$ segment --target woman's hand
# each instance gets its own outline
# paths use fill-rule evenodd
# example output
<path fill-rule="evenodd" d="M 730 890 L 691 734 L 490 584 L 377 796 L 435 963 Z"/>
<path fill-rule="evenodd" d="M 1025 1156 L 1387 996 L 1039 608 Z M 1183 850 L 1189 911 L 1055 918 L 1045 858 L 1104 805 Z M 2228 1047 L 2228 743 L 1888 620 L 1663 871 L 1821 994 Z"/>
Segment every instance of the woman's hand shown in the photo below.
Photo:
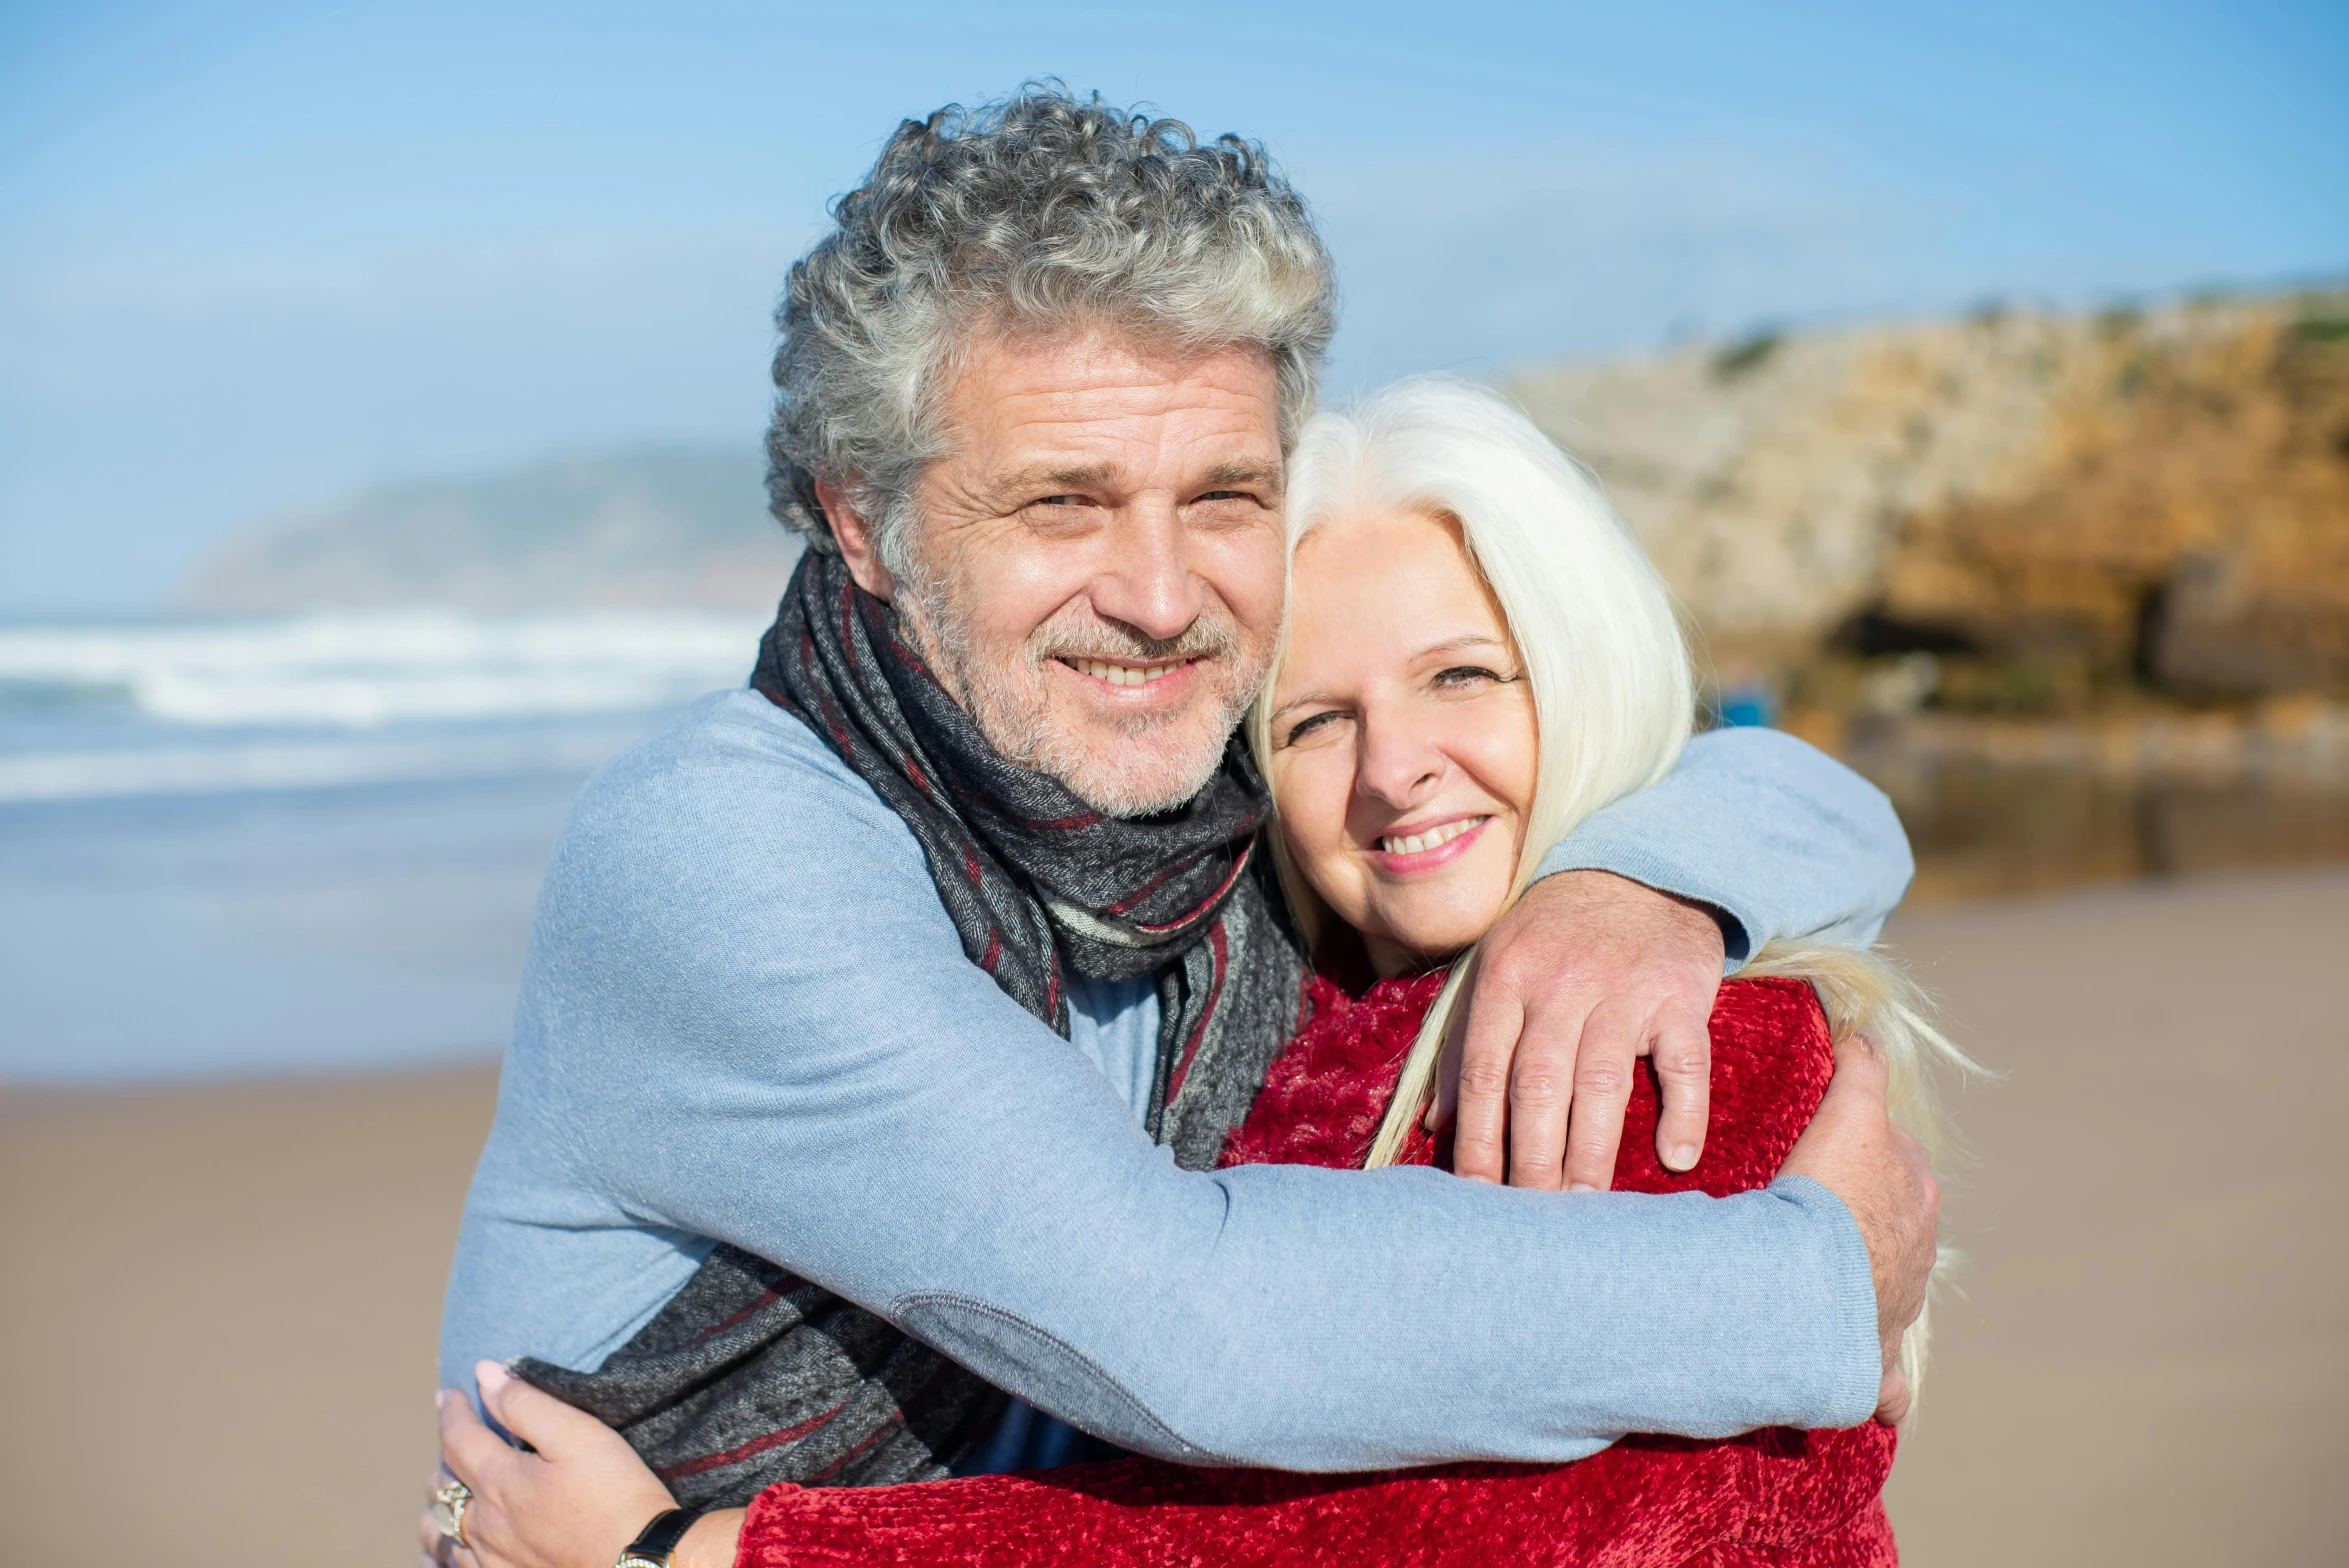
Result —
<path fill-rule="evenodd" d="M 511 1446 L 481 1421 L 462 1392 L 443 1390 L 438 1395 L 443 1473 L 462 1481 L 473 1492 L 462 1518 L 465 1546 L 446 1539 L 427 1511 L 420 1530 L 427 1561 L 445 1568 L 612 1568 L 622 1551 L 654 1516 L 677 1505 L 669 1492 L 621 1436 L 592 1416 L 511 1377 L 501 1365 L 485 1361 L 475 1369 L 485 1409 L 535 1453 Z M 741 1515 L 711 1515 L 694 1529 L 677 1561 L 731 1563 Z M 714 1538 L 727 1520 L 723 1543 Z"/>

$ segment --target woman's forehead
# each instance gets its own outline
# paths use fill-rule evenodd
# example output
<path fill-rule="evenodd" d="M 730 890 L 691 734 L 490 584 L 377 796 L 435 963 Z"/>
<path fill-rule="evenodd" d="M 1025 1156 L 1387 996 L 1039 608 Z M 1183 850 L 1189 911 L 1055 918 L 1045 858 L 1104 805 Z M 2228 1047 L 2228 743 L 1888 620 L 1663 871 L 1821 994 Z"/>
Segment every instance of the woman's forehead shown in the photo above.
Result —
<path fill-rule="evenodd" d="M 1292 580 L 1290 644 L 1279 684 L 1284 693 L 1355 668 L 1370 669 L 1441 648 L 1506 642 L 1508 634 L 1502 612 L 1466 553 L 1457 523 L 1424 511 L 1395 509 L 1355 514 L 1323 524 L 1299 543 Z"/>

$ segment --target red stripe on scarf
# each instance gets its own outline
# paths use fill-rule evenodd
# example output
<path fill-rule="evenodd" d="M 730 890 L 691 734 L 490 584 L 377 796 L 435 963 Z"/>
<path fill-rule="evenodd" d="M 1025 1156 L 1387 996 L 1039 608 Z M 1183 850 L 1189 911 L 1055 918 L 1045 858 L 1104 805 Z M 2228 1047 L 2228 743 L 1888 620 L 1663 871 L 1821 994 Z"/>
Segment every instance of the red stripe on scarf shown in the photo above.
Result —
<path fill-rule="evenodd" d="M 841 637 L 844 658 L 852 670 L 856 668 L 856 640 L 855 635 L 856 587 L 852 579 L 843 585 L 840 599 Z"/>
<path fill-rule="evenodd" d="M 887 633 L 889 645 L 896 654 L 911 670 L 936 684 L 936 680 L 918 651 L 909 646 L 897 633 L 897 626 L 893 618 Z"/>
<path fill-rule="evenodd" d="M 1203 1040 L 1225 981 L 1228 952 L 1227 936 L 1221 923 L 1210 928 L 1207 939 L 1212 957 L 1212 977 L 1207 1005 L 1198 1024 L 1185 1044 L 1181 1058 L 1169 1078 L 1165 1099 L 1170 1105 L 1179 1093 L 1184 1079 Z"/>
<path fill-rule="evenodd" d="M 774 1432 L 730 1450 L 684 1462 L 661 1470 L 656 1474 L 666 1482 L 733 1465 L 809 1435 L 830 1421 L 846 1407 L 843 1403 L 806 1422 Z"/>
<path fill-rule="evenodd" d="M 1038 819 L 1013 815 L 1011 819 L 1025 829 L 1035 832 L 1081 830 L 1099 825 L 1103 819 L 1098 812 L 1087 812 L 1065 817 Z M 985 814 L 1006 815 L 1001 804 L 980 790 L 961 783 L 950 783 L 950 789 L 957 799 L 969 803 Z"/>
<path fill-rule="evenodd" d="M 787 1294 L 804 1286 L 807 1282 L 795 1276 L 787 1276 L 777 1287 L 765 1291 L 748 1305 L 695 1336 L 697 1341 L 705 1341 L 739 1324 L 759 1312 L 783 1300 Z"/>
<path fill-rule="evenodd" d="M 1186 914 L 1172 921 L 1160 924 L 1137 923 L 1138 930 L 1155 934 L 1174 931 L 1217 910 L 1218 906 L 1248 865 L 1253 848 L 1253 842 L 1242 848 L 1229 873 L 1207 899 Z M 1115 908 L 1112 912 L 1121 912 L 1147 894 L 1147 887 L 1143 893 Z"/>
<path fill-rule="evenodd" d="M 935 790 L 926 775 L 910 753 L 901 750 L 900 754 L 903 770 L 911 783 L 927 798 L 935 799 Z"/>
<path fill-rule="evenodd" d="M 901 1414 L 892 1418 L 840 1456 L 834 1462 L 802 1484 L 809 1486 L 819 1486 L 874 1447 L 884 1438 L 904 1424 Z"/>
<path fill-rule="evenodd" d="M 1023 826 L 1033 831 L 1075 831 L 1098 825 L 1102 819 L 1099 813 L 1085 813 L 1068 817 L 1049 819 L 1020 819 Z"/>

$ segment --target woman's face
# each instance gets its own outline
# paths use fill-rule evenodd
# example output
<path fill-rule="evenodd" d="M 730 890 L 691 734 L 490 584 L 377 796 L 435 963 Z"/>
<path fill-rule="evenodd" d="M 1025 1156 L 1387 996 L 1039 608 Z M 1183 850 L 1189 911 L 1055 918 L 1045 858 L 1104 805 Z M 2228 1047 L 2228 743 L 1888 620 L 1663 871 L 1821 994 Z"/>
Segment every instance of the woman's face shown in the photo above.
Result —
<path fill-rule="evenodd" d="M 1499 915 L 1514 878 L 1537 772 L 1537 730 L 1532 700 L 1501 611 L 1464 552 L 1458 526 L 1448 519 L 1408 510 L 1333 518 L 1301 543 L 1293 565 L 1290 645 L 1272 700 L 1270 780 L 1286 842 L 1300 870 L 1333 912 L 1362 934 L 1374 967 L 1388 975 L 1452 953 L 1481 936 Z"/>

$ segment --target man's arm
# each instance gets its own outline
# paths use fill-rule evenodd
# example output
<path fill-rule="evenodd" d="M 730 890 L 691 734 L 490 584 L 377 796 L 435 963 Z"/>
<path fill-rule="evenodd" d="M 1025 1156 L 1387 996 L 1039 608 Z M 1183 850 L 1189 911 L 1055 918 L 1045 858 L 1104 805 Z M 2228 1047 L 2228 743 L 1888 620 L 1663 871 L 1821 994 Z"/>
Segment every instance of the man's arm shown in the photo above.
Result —
<path fill-rule="evenodd" d="M 1591 816 L 1543 857 L 1543 877 L 1580 869 L 1610 872 L 1718 912 L 1730 973 L 1772 939 L 1810 939 L 1855 946 L 1871 943 L 1907 891 L 1915 867 L 1906 835 L 1888 798 L 1859 774 L 1795 737 L 1763 728 L 1720 729 L 1691 739 L 1671 775 Z"/>
<path fill-rule="evenodd" d="M 1773 939 L 1802 938 L 1859 945 L 1872 941 L 1914 874 L 1906 837 L 1887 797 L 1855 773 L 1792 736 L 1761 729 L 1733 729 L 1694 738 L 1669 777 L 1594 814 L 1545 856 L 1540 879 L 1488 936 L 1435 1114 L 1454 1121 L 1456 1167 L 1462 1175 L 1541 1188 L 1604 1187 L 1610 1182 L 1631 1082 L 1641 1056 L 1651 1058 L 1663 1098 L 1657 1154 L 1669 1168 L 1687 1169 L 1701 1153 L 1708 1113 L 1709 1041 L 1705 1026 L 1720 978 Z"/>
<path fill-rule="evenodd" d="M 1880 1375 L 1875 1291 L 1863 1234 L 1830 1190 L 1799 1177 L 1732 1199 L 1526 1192 L 1457 1181 L 1433 1171 L 1336 1172 L 1286 1166 L 1179 1172 L 1092 1066 L 965 961 L 909 833 L 859 786 L 778 756 L 648 758 L 591 790 L 551 871 L 500 1116 L 644 1220 L 740 1244 L 881 1313 L 1016 1394 L 1115 1441 L 1169 1458 L 1346 1470 L 1470 1457 L 1567 1460 L 1632 1429 L 1717 1435 L 1769 1424 L 1853 1424 L 1874 1409 Z"/>

